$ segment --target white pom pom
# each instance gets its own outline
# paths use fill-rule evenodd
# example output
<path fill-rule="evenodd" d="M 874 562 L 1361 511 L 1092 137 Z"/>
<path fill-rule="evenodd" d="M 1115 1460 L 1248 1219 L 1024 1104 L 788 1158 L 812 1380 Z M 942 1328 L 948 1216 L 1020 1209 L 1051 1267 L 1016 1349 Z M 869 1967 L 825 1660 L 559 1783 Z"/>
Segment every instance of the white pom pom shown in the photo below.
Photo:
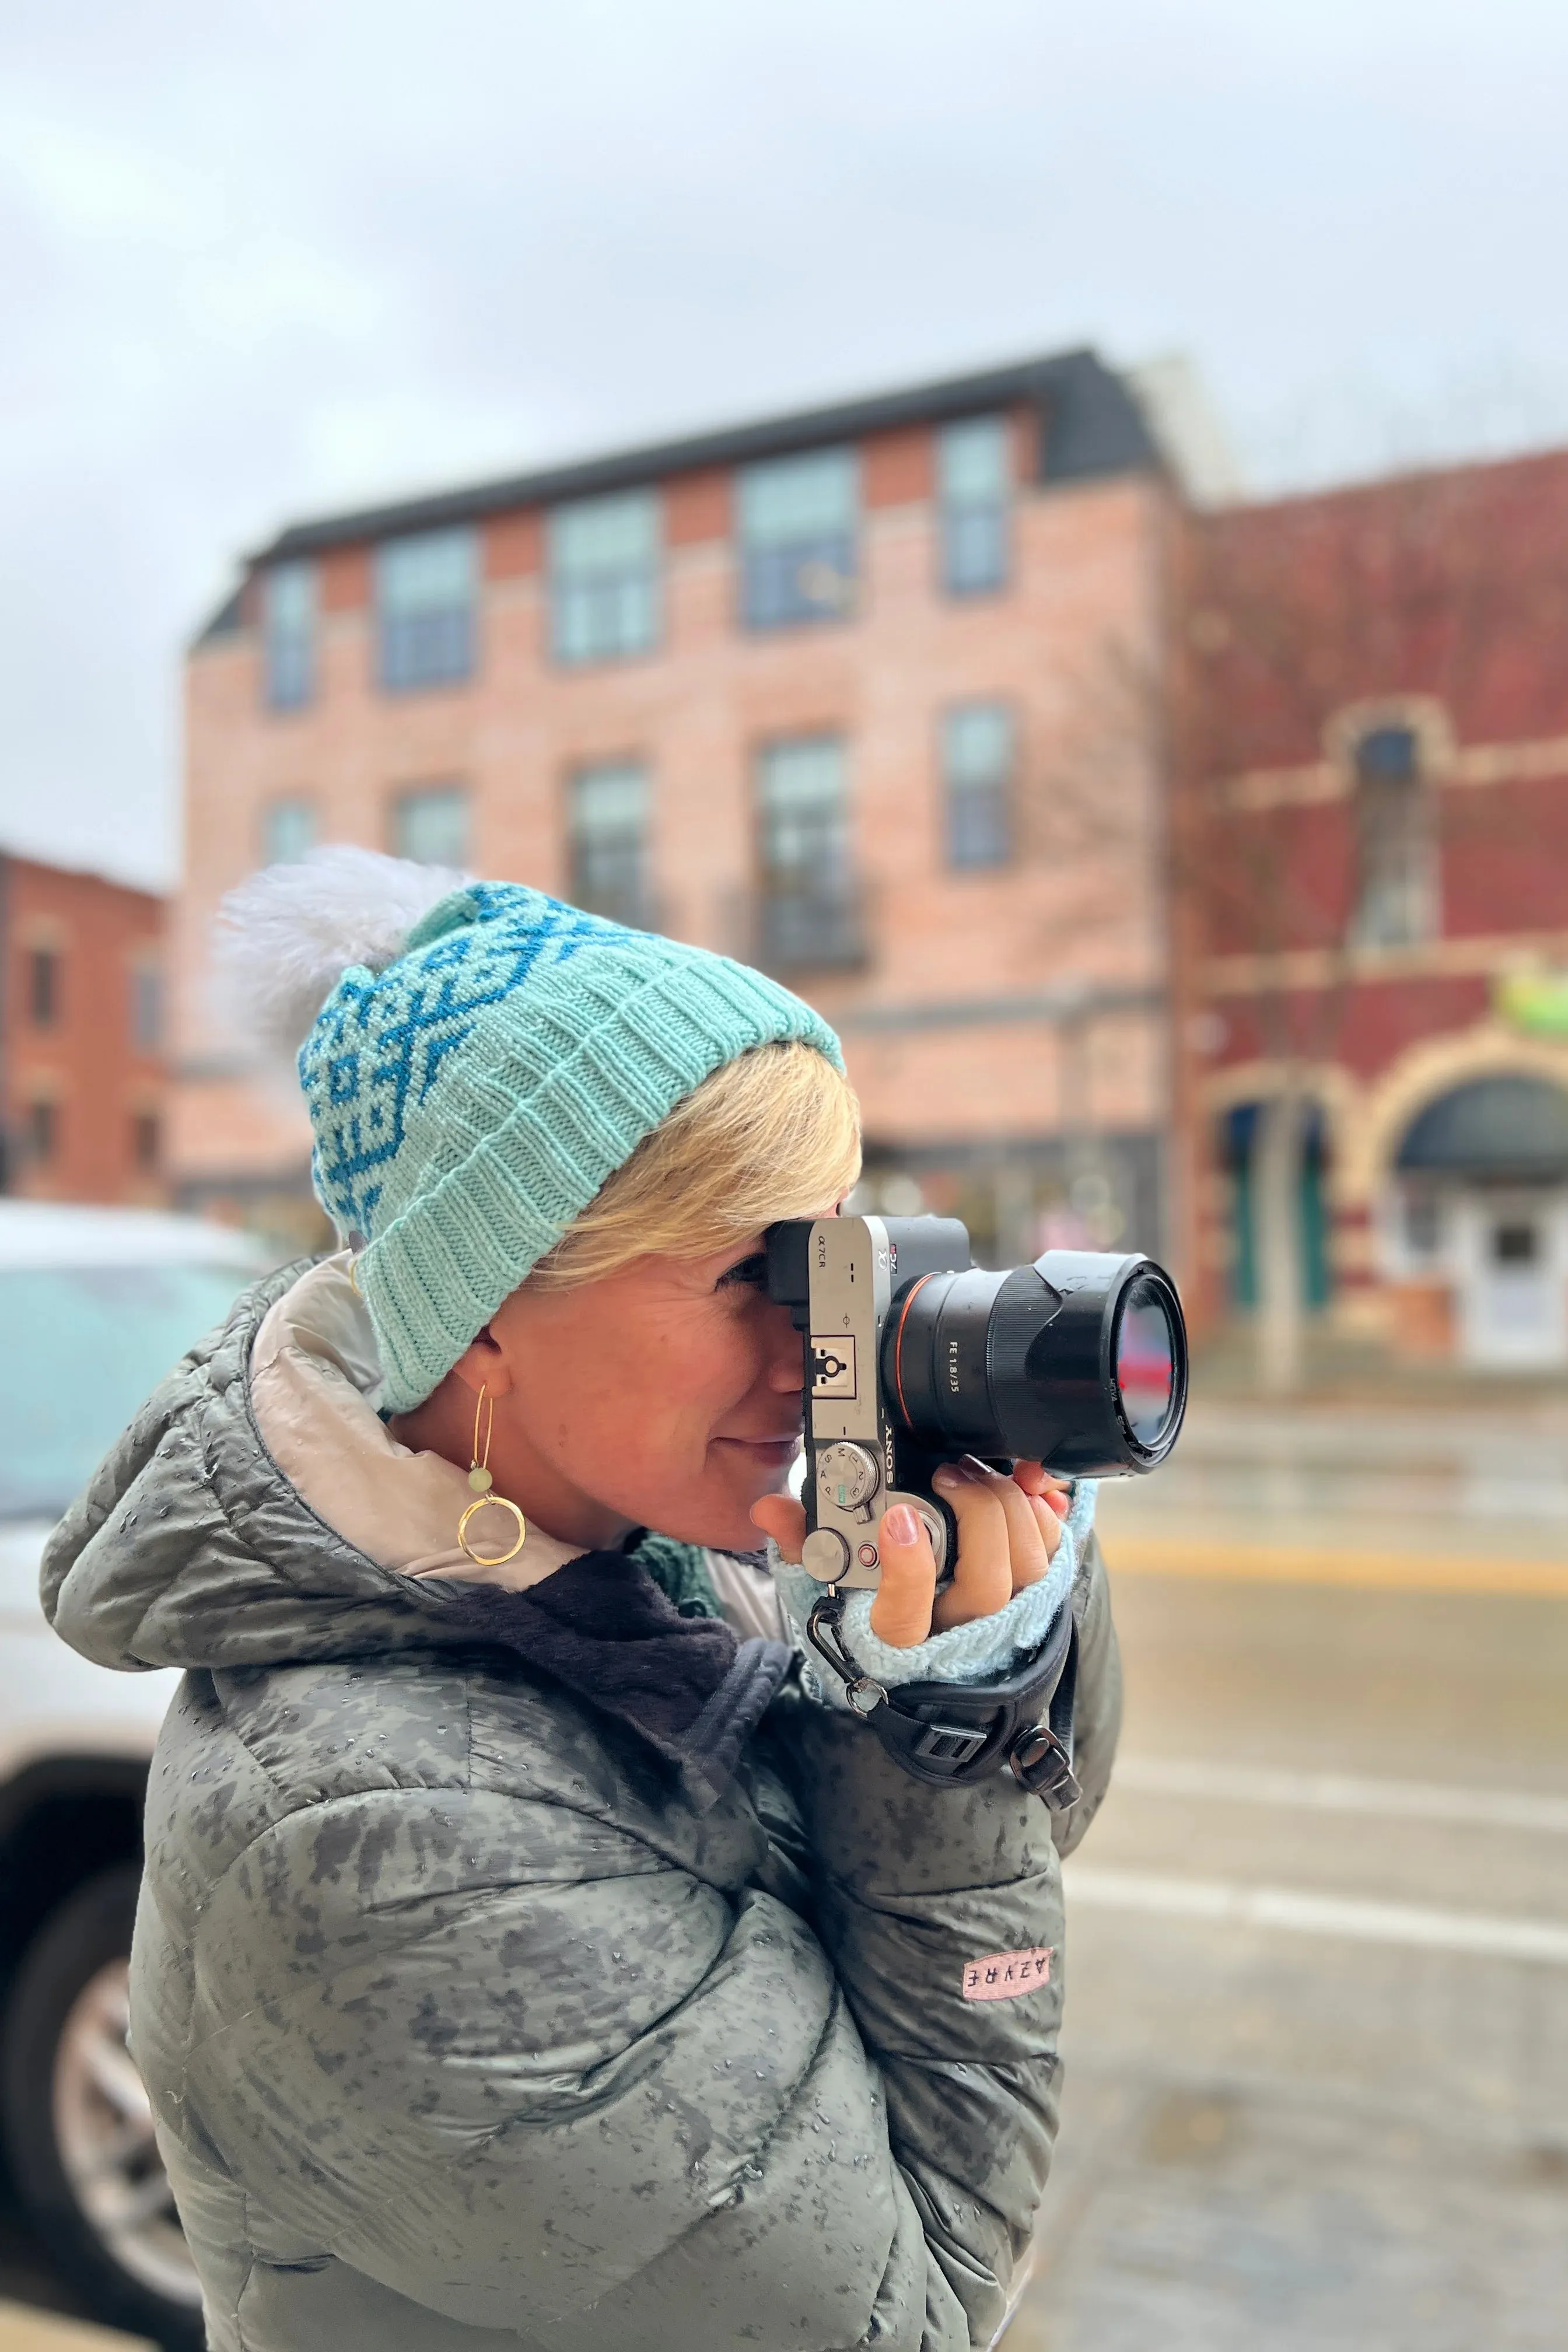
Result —
<path fill-rule="evenodd" d="M 402 860 L 346 844 L 315 849 L 300 862 L 275 866 L 254 874 L 223 898 L 214 930 L 216 973 L 230 1018 L 265 1048 L 292 1052 L 300 1044 L 344 970 L 357 963 L 377 971 L 396 959 L 414 927 L 438 901 L 470 878 L 454 870 Z"/>

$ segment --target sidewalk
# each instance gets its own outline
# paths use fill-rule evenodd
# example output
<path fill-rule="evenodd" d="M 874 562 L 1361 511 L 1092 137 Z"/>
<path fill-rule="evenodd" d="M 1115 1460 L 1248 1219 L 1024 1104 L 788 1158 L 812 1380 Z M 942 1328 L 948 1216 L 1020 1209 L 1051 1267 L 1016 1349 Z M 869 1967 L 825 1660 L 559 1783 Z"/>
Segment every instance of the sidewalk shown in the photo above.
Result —
<path fill-rule="evenodd" d="M 109 2331 L 81 2321 L 63 2318 L 19 2305 L 0 2302 L 0 2352 L 154 2352 L 154 2347 L 141 2339 Z"/>
<path fill-rule="evenodd" d="M 1482 1416 L 1549 1405 L 1568 1412 L 1568 1375 L 1562 1372 L 1485 1372 L 1444 1360 L 1405 1360 L 1371 1343 L 1310 1327 L 1305 1338 L 1303 1390 L 1288 1406 L 1336 1404 L 1393 1409 L 1479 1411 Z M 1234 1325 L 1207 1336 L 1194 1346 L 1192 1376 L 1194 1396 L 1217 1402 L 1261 1402 L 1254 1333 L 1246 1327 Z"/>

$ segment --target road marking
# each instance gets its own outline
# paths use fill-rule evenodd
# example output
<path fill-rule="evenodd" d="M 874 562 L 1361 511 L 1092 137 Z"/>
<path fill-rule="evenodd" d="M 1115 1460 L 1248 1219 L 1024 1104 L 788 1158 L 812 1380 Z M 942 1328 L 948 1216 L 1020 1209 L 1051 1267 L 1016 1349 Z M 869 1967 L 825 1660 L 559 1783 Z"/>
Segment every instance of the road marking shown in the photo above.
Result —
<path fill-rule="evenodd" d="M 1295 1889 L 1196 1880 L 1069 1864 L 1063 1874 L 1068 1903 L 1202 1921 L 1234 1927 L 1260 1927 L 1331 1937 L 1568 1967 L 1568 1924 L 1479 1913 L 1454 1912 L 1309 1893 Z"/>
<path fill-rule="evenodd" d="M 1568 1560 L 1500 1558 L 1425 1551 L 1373 1551 L 1122 1534 L 1112 1526 L 1101 1531 L 1110 1571 L 1236 1580 L 1309 1583 L 1441 1592 L 1469 1592 L 1568 1598 Z"/>
<path fill-rule="evenodd" d="M 1568 1836 L 1568 1798 L 1335 1774 L 1309 1774 L 1241 1765 L 1131 1755 L 1117 1759 L 1113 1784 L 1142 1792 L 1364 1815 L 1429 1820 L 1453 1824 L 1468 1823 Z"/>

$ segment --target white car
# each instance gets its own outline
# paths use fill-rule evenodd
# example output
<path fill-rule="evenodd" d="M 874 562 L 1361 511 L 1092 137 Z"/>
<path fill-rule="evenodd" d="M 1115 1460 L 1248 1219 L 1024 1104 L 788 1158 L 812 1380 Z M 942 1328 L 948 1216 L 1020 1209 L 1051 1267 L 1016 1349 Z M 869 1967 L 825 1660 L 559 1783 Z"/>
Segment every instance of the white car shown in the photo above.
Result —
<path fill-rule="evenodd" d="M 149 2104 L 127 2047 L 127 1956 L 141 1864 L 142 1803 L 148 1762 L 178 1675 L 112 1673 L 82 1660 L 48 1629 L 38 1601 L 39 1555 L 50 1528 L 143 1400 L 190 1344 L 223 1319 L 238 1290 L 271 1262 L 250 1237 L 181 1216 L 0 1200 L 0 2129 L 16 2196 L 67 2277 L 105 2319 L 171 2347 L 201 2345 L 199 2294 L 153 2137 Z"/>

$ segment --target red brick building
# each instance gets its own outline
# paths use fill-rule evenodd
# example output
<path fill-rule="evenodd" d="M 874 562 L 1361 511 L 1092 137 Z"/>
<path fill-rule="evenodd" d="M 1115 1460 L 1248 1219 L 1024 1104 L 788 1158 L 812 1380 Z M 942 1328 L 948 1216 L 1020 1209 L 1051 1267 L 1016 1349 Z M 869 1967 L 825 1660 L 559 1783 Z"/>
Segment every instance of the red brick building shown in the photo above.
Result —
<path fill-rule="evenodd" d="M 1184 928 L 1184 1076 L 1197 1180 L 1191 1189 L 1209 1307 L 1247 1304 L 1256 1287 L 1253 1140 L 1260 1105 L 1293 1086 L 1310 1101 L 1300 1202 L 1304 1293 L 1344 1329 L 1382 1337 L 1397 1349 L 1496 1367 L 1568 1366 L 1568 452 L 1439 472 L 1211 516 L 1193 523 L 1186 584 L 1184 821 L 1176 867 Z"/>
<path fill-rule="evenodd" d="M 162 1028 L 164 902 L 159 897 L 94 876 L 0 854 L 0 1182 L 13 1194 L 67 1202 L 156 1204 L 167 1197 L 163 1171 L 164 1076 Z"/>
<path fill-rule="evenodd" d="M 1106 681 L 1159 669 L 1176 507 L 1166 470 L 1129 385 L 1083 352 L 289 529 L 246 566 L 236 595 L 192 650 L 187 680 L 186 872 L 174 919 L 175 1081 L 170 1157 L 180 1197 L 279 1223 L 307 1213 L 307 1133 L 289 1073 L 259 1068 L 222 1021 L 208 982 L 208 930 L 220 895 L 251 868 L 340 839 L 515 878 L 771 967 L 816 1001 L 841 1031 L 867 1116 L 869 1202 L 960 1210 L 987 1255 L 1030 1254 L 1045 1230 L 1160 1244 L 1168 1065 L 1161 727 L 1128 724 Z"/>

